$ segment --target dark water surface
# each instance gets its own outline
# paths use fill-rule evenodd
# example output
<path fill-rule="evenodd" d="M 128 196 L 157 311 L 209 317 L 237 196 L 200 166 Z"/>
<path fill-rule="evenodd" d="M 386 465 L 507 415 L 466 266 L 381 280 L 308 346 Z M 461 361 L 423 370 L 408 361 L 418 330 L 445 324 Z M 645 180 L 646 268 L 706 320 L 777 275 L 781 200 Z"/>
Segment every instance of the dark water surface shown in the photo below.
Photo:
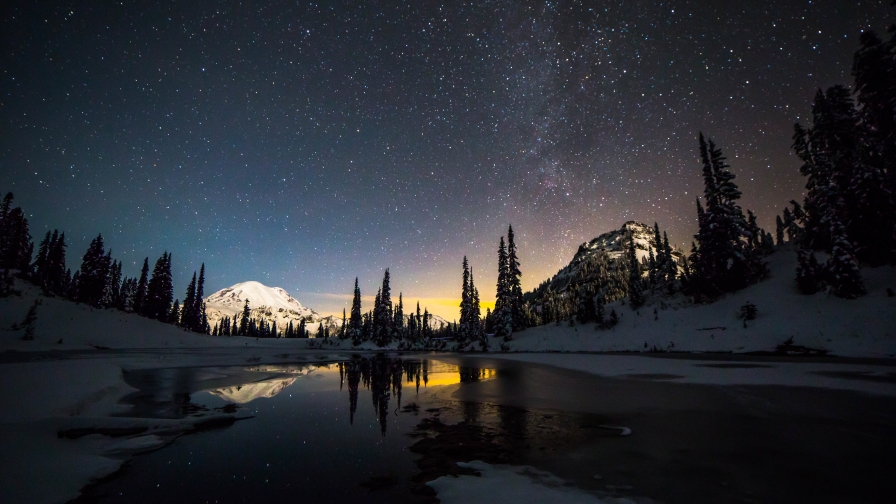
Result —
<path fill-rule="evenodd" d="M 218 502 L 222 503 L 383 502 L 427 502 L 411 492 L 421 456 L 408 450 L 422 435 L 414 428 L 436 418 L 441 425 L 473 426 L 496 447 L 500 460 L 545 469 L 594 494 L 673 503 L 756 502 L 892 502 L 896 485 L 896 399 L 846 391 L 804 387 L 695 385 L 670 382 L 668 377 L 606 378 L 544 366 L 476 357 L 377 355 L 311 364 L 258 365 L 235 368 L 177 368 L 125 373 L 128 383 L 140 390 L 125 400 L 134 407 L 128 415 L 174 418 L 236 408 L 239 415 L 254 415 L 227 428 L 183 436 L 160 450 L 136 456 L 118 476 L 88 488 L 81 502 Z M 605 426 L 626 426 L 633 432 L 625 438 Z"/>

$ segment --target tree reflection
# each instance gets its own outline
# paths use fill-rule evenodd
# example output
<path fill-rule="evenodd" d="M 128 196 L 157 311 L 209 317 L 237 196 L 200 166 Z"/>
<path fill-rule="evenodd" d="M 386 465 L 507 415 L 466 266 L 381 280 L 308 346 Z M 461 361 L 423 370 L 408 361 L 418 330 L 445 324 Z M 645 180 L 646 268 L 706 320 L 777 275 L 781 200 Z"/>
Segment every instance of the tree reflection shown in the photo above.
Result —
<path fill-rule="evenodd" d="M 436 383 L 440 385 L 468 382 L 476 382 L 495 375 L 493 370 L 465 367 L 459 367 L 438 363 L 433 371 L 433 364 L 427 360 L 399 358 L 378 354 L 372 357 L 353 356 L 351 360 L 338 363 L 340 378 L 340 391 L 343 383 L 347 382 L 350 402 L 350 423 L 353 424 L 358 402 L 358 393 L 361 385 L 370 390 L 372 402 L 382 436 L 386 435 L 389 412 L 393 411 L 397 415 L 401 409 L 402 388 L 405 383 L 414 385 L 415 391 L 419 393 L 421 382 L 425 388 L 430 380 L 431 373 L 435 372 L 438 377 Z M 473 418 L 478 417 L 477 406 L 467 404 L 467 410 Z M 390 409 L 390 402 L 395 397 L 394 409 Z"/>

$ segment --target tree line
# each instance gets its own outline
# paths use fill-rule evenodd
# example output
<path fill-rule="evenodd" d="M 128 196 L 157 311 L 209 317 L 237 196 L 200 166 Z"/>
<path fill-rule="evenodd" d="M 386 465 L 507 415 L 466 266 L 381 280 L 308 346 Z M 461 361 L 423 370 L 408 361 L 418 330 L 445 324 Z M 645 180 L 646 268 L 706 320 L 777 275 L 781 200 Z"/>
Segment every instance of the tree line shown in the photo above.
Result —
<path fill-rule="evenodd" d="M 27 220 L 21 207 L 12 208 L 13 194 L 7 193 L 0 206 L 0 295 L 12 294 L 13 276 L 9 271 L 14 270 L 17 276 L 41 288 L 44 296 L 56 296 L 98 308 L 113 308 L 178 326 L 189 331 L 206 334 L 210 333 L 206 315 L 204 297 L 205 268 L 203 263 L 198 273 L 194 272 L 192 279 L 186 291 L 183 304 L 177 299 L 173 299 L 173 284 L 171 270 L 172 255 L 166 251 L 157 261 L 150 275 L 149 258 L 145 258 L 139 278 L 123 277 L 121 262 L 112 257 L 112 249 L 106 249 L 101 233 L 92 240 L 82 258 L 80 266 L 74 273 L 67 266 L 65 233 L 56 229 L 47 232 L 39 244 L 36 256 Z"/>

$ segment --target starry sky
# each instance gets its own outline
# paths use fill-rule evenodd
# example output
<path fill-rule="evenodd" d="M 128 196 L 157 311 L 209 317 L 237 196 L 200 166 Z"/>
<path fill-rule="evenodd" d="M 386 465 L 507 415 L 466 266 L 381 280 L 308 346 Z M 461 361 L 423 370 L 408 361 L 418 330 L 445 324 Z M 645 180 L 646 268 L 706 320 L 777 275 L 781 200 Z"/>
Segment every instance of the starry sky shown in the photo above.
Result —
<path fill-rule="evenodd" d="M 513 224 L 520 253 L 524 289 L 532 289 L 569 261 L 579 244 L 632 220 L 658 223 L 678 246 L 688 246 L 696 227 L 695 197 L 702 191 L 696 139 L 699 130 L 712 137 L 727 155 L 744 195 L 742 202 L 769 230 L 788 199 L 800 198 L 804 184 L 790 147 L 793 122 L 807 122 L 816 88 L 851 83 L 850 68 L 862 29 L 883 31 L 896 17 L 889 1 L 628 1 L 612 2 L 511 0 L 456 2 L 367 0 L 334 2 L 19 2 L 4 8 L 0 28 L 0 192 L 12 191 L 27 214 L 36 240 L 55 227 L 67 233 L 70 267 L 76 268 L 91 238 L 101 232 L 128 275 L 137 275 L 143 258 L 172 252 L 177 297 L 182 297 L 191 272 L 207 264 L 207 293 L 249 279 L 285 288 L 303 303 L 325 313 L 342 313 L 357 275 L 365 296 L 374 294 L 386 267 L 391 269 L 393 291 L 450 319 L 456 318 L 463 256 L 469 256 L 483 301 L 494 298 L 498 238 Z"/>

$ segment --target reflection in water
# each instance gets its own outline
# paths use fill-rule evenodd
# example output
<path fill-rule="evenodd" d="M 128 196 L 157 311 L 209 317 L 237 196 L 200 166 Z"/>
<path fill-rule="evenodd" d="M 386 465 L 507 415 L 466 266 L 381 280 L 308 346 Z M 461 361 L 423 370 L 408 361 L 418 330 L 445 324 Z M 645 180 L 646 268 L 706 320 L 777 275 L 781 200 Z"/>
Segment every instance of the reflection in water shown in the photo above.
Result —
<path fill-rule="evenodd" d="M 340 390 L 347 379 L 349 396 L 350 420 L 352 425 L 357 408 L 359 387 L 362 383 L 371 393 L 372 401 L 381 430 L 382 435 L 386 434 L 388 415 L 390 411 L 390 400 L 395 397 L 395 412 L 401 408 L 402 387 L 404 383 L 413 384 L 418 393 L 422 382 L 424 387 L 446 385 L 483 380 L 496 376 L 494 370 L 455 366 L 437 361 L 394 358 L 379 354 L 371 358 L 355 356 L 349 361 L 338 364 L 340 376 Z"/>
<path fill-rule="evenodd" d="M 208 390 L 210 393 L 229 401 L 239 404 L 244 404 L 259 398 L 271 398 L 278 394 L 298 379 L 296 377 L 268 380 L 228 387 Z"/>

